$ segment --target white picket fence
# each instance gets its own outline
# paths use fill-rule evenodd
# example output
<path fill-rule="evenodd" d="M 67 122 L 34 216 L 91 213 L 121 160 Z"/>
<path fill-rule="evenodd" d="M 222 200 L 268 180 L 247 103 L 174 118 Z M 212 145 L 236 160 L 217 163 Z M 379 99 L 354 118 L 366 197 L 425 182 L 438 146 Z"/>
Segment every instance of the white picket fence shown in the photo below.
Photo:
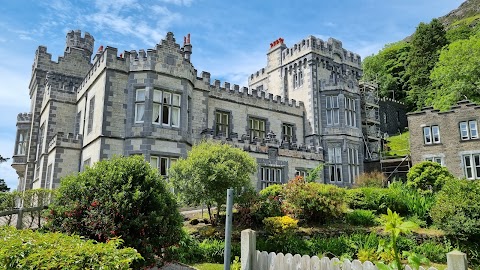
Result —
<path fill-rule="evenodd" d="M 337 258 L 330 259 L 327 257 L 320 258 L 316 256 L 311 257 L 306 255 L 302 256 L 298 254 L 294 255 L 289 253 L 285 255 L 281 253 L 277 254 L 273 252 L 269 253 L 256 250 L 256 236 L 255 231 L 249 229 L 241 231 L 241 269 L 244 270 L 379 270 L 371 261 L 362 262 L 358 260 L 351 261 L 347 260 L 341 261 Z M 448 270 L 468 270 L 467 264 L 466 254 L 459 251 L 453 251 L 447 254 L 447 260 Z M 420 267 L 419 270 L 438 270 L 432 267 L 427 269 Z M 404 270 L 413 270 L 410 266 L 406 265 Z"/>
<path fill-rule="evenodd" d="M 362 262 L 358 260 L 351 261 L 346 259 L 342 262 L 337 258 L 330 259 L 327 257 L 320 258 L 316 256 L 311 257 L 307 255 L 302 256 L 298 254 L 294 255 L 289 253 L 285 255 L 281 253 L 273 253 L 261 252 L 257 250 L 256 253 L 256 257 L 253 262 L 252 269 L 259 270 L 379 270 L 371 261 Z M 405 270 L 413 270 L 410 266 L 406 265 Z M 426 270 L 438 270 L 435 268 L 431 267 Z M 420 266 L 419 270 L 424 270 L 426 269 Z"/>

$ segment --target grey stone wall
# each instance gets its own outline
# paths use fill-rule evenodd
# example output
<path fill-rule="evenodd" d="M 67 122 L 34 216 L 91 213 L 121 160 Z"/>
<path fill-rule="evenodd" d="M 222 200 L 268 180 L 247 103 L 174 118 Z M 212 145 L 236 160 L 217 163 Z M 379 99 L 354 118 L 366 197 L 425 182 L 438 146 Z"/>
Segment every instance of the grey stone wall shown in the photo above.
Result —
<path fill-rule="evenodd" d="M 379 100 L 379 102 L 380 129 L 382 133 L 386 133 L 389 135 L 396 135 L 405 131 L 405 128 L 408 127 L 407 110 L 406 106 L 402 103 L 389 99 L 384 99 Z"/>

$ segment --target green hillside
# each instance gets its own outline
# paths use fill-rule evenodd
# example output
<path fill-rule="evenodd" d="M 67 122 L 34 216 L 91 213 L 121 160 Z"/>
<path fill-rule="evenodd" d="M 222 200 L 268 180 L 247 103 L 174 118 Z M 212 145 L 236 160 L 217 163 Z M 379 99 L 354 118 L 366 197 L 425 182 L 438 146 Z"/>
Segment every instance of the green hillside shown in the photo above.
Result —
<path fill-rule="evenodd" d="M 363 64 L 364 71 L 363 80 L 378 82 L 380 97 L 392 97 L 405 103 L 410 111 L 414 111 L 430 105 L 441 110 L 447 109 L 458 101 L 466 98 L 476 102 L 480 102 L 480 32 L 480 0 L 470 0 L 463 3 L 460 7 L 437 19 L 433 19 L 430 23 L 420 23 L 413 35 L 406 39 L 392 44 L 388 44 L 376 54 L 365 58 Z"/>

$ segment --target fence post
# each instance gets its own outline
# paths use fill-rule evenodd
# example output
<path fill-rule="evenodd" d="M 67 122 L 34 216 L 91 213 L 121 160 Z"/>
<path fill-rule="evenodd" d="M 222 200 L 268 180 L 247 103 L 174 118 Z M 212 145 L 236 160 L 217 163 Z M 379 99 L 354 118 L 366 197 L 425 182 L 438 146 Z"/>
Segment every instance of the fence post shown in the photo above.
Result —
<path fill-rule="evenodd" d="M 466 254 L 457 250 L 454 250 L 454 251 L 447 253 L 447 270 L 468 270 L 467 260 L 466 258 Z"/>
<path fill-rule="evenodd" d="M 17 216 L 17 220 L 16 227 L 19 231 L 20 230 L 23 228 L 23 207 L 22 207 L 18 209 Z"/>
<path fill-rule="evenodd" d="M 246 229 L 241 232 L 241 270 L 254 270 L 253 266 L 253 262 L 255 257 L 256 251 L 256 238 L 255 231 L 250 229 Z"/>

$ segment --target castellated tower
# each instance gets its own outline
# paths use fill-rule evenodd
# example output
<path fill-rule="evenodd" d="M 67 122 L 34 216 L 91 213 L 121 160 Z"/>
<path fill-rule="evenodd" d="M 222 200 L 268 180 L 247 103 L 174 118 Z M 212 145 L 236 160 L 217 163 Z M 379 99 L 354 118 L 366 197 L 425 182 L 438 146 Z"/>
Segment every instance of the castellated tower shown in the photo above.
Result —
<path fill-rule="evenodd" d="M 69 32 L 68 32 L 66 36 L 66 42 L 65 51 L 67 52 L 71 50 L 73 48 L 78 49 L 82 49 L 84 52 L 85 58 L 86 56 L 89 60 L 91 58 L 94 48 L 94 38 L 87 31 L 82 38 L 82 34 L 80 30 L 73 30 Z"/>

